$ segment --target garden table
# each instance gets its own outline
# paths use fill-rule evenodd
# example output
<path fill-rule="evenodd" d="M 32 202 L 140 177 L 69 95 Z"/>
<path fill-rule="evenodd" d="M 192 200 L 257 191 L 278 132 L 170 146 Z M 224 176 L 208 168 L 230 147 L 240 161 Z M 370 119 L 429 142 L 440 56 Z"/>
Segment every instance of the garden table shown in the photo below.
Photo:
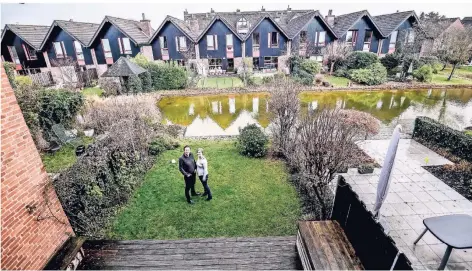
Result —
<path fill-rule="evenodd" d="M 453 248 L 460 249 L 467 249 L 472 248 L 472 216 L 463 214 L 452 214 L 454 215 L 449 215 L 427 218 L 423 220 L 423 224 L 427 227 L 415 241 L 414 244 L 418 242 L 428 230 L 437 238 L 442 242 L 447 245 L 447 248 L 439 266 L 438 270 L 444 270 Z"/>

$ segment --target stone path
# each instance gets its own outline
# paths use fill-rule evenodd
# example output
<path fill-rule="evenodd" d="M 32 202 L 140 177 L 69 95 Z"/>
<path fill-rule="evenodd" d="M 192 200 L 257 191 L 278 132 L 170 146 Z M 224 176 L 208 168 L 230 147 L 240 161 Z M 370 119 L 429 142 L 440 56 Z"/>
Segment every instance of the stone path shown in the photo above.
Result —
<path fill-rule="evenodd" d="M 417 270 L 429 269 L 436 270 L 446 249 L 445 245 L 428 232 L 416 246 L 412 245 L 414 241 L 424 229 L 423 218 L 448 214 L 463 213 L 472 215 L 472 203 L 443 182 L 421 167 L 425 165 L 443 165 L 451 162 L 411 139 L 401 139 L 398 150 L 388 195 L 380 211 L 380 222 L 386 231 L 395 241 L 400 250 L 404 252 L 412 263 L 413 267 Z M 376 195 L 377 186 L 380 170 L 376 169 L 373 174 L 359 175 L 355 169 L 349 169 L 346 178 L 368 209 L 372 211 Z M 366 140 L 358 144 L 364 151 L 382 165 L 390 140 Z M 452 253 L 446 268 L 452 270 L 472 270 L 472 250 L 455 250 Z"/>
<path fill-rule="evenodd" d="M 249 238 L 244 237 L 232 238 L 216 238 L 173 240 L 146 240 L 112 241 L 89 240 L 84 243 L 83 248 L 86 255 L 77 270 L 118 269 L 134 270 L 139 269 L 155 270 L 160 269 L 166 270 L 173 269 L 184 270 L 199 269 L 203 270 L 214 269 L 222 270 L 229 269 L 233 270 L 237 269 L 254 270 L 266 269 L 279 270 L 289 270 L 300 269 L 301 265 L 296 249 L 296 236 L 287 236 L 283 237 L 271 237 Z"/>

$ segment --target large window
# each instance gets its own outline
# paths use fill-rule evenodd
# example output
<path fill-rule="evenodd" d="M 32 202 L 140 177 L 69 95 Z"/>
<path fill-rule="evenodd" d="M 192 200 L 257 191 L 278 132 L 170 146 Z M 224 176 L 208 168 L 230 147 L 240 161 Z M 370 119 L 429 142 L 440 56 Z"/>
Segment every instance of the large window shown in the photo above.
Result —
<path fill-rule="evenodd" d="M 351 43 L 353 47 L 354 46 L 355 46 L 357 41 L 358 31 L 356 30 L 351 30 L 353 31 L 348 31 L 346 35 L 346 42 Z"/>
<path fill-rule="evenodd" d="M 64 44 L 61 40 L 61 42 L 53 42 L 54 49 L 56 54 L 56 58 L 64 58 L 66 55 L 65 46 L 64 48 Z"/>
<path fill-rule="evenodd" d="M 228 51 L 233 51 L 233 34 L 227 34 L 226 37 L 226 46 Z"/>
<path fill-rule="evenodd" d="M 217 35 L 207 35 L 207 50 L 218 50 L 218 48 Z"/>
<path fill-rule="evenodd" d="M 240 18 L 237 22 L 237 30 L 239 34 L 243 34 L 247 33 L 249 27 L 248 24 L 247 20 L 244 18 Z"/>
<path fill-rule="evenodd" d="M 209 61 L 209 69 L 221 69 L 222 65 L 222 59 L 216 58 L 210 58 Z"/>
<path fill-rule="evenodd" d="M 121 38 L 118 38 L 118 42 L 120 50 L 120 54 L 132 54 L 130 39 L 125 37 Z"/>
<path fill-rule="evenodd" d="M 398 31 L 393 31 L 390 36 L 389 46 L 389 50 L 392 50 L 396 48 L 396 44 L 398 33 Z"/>
<path fill-rule="evenodd" d="M 27 45 L 26 44 L 22 44 L 23 49 L 27 60 L 37 60 L 37 58 L 36 51 Z"/>
<path fill-rule="evenodd" d="M 364 38 L 363 49 L 363 51 L 367 51 L 367 53 L 370 49 L 372 39 L 373 31 L 371 30 L 366 30 Z"/>
<path fill-rule="evenodd" d="M 325 46 L 326 44 L 326 32 L 324 31 L 320 31 L 322 32 L 316 32 L 316 37 L 314 38 L 316 38 L 315 42 L 316 46 Z"/>
<path fill-rule="evenodd" d="M 109 41 L 108 39 L 102 39 L 101 42 L 102 40 L 102 45 L 105 57 L 106 58 L 111 58 L 113 57 L 112 54 L 110 46 Z"/>
<path fill-rule="evenodd" d="M 176 42 L 176 45 L 177 51 L 187 51 L 187 47 L 186 40 L 185 36 L 179 36 L 175 38 Z"/>
<path fill-rule="evenodd" d="M 159 39 L 159 41 L 161 49 L 168 49 L 167 37 L 165 36 L 160 36 Z"/>
<path fill-rule="evenodd" d="M 277 48 L 279 44 L 278 43 L 279 41 L 278 32 L 269 32 L 268 35 L 268 47 L 273 48 Z"/>
<path fill-rule="evenodd" d="M 15 64 L 21 64 L 15 47 L 13 46 L 8 46 L 8 49 L 10 53 L 12 60 Z"/>
<path fill-rule="evenodd" d="M 257 32 L 253 32 L 252 35 L 252 40 L 253 46 L 260 46 L 260 34 Z"/>
<path fill-rule="evenodd" d="M 267 69 L 277 69 L 278 65 L 278 57 L 274 56 L 270 56 L 268 57 L 264 57 L 264 68 Z"/>
<path fill-rule="evenodd" d="M 84 60 L 84 56 L 81 44 L 77 41 L 75 41 L 73 42 L 76 54 L 77 60 Z"/>

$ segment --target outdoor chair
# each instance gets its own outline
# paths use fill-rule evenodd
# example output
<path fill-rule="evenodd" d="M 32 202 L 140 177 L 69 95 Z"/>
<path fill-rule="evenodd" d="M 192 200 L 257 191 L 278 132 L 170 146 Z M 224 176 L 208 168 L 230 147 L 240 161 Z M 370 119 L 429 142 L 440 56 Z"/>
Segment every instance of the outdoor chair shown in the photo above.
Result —
<path fill-rule="evenodd" d="M 453 248 L 460 249 L 468 249 L 472 248 L 472 216 L 461 214 L 455 214 L 451 215 L 447 215 L 427 218 L 422 221 L 426 228 L 415 241 L 414 244 L 415 246 L 428 230 L 437 238 L 442 242 L 447 245 L 447 248 L 439 266 L 438 270 L 444 270 Z"/>
<path fill-rule="evenodd" d="M 52 126 L 52 130 L 58 142 L 59 143 L 63 145 L 67 145 L 67 144 L 72 146 L 75 147 L 80 144 L 80 141 L 75 135 L 71 134 L 67 134 L 65 129 L 63 125 L 61 124 L 56 124 Z"/>

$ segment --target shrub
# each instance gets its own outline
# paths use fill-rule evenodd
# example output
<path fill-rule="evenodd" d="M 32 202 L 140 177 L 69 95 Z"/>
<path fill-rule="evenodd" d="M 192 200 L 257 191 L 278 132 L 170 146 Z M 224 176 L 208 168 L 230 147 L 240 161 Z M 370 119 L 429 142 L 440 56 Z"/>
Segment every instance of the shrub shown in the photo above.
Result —
<path fill-rule="evenodd" d="M 380 63 L 376 63 L 372 65 L 365 69 L 355 69 L 350 71 L 350 78 L 355 81 L 359 83 L 361 83 L 369 85 L 377 85 L 386 82 L 387 78 L 387 71 L 385 67 L 381 64 Z"/>
<path fill-rule="evenodd" d="M 142 82 L 140 78 L 138 76 L 134 75 L 130 76 L 129 76 L 126 82 L 126 87 L 127 93 L 139 93 L 143 92 Z"/>
<path fill-rule="evenodd" d="M 147 69 L 150 63 L 151 63 L 142 53 L 138 53 L 136 56 L 130 59 L 131 61 L 145 69 Z"/>
<path fill-rule="evenodd" d="M 274 81 L 274 76 L 266 76 L 262 78 L 262 83 L 265 84 L 272 83 L 270 82 Z"/>
<path fill-rule="evenodd" d="M 314 60 L 305 59 L 301 61 L 300 65 L 300 69 L 305 71 L 313 75 L 319 73 L 321 69 L 321 64 Z"/>
<path fill-rule="evenodd" d="M 335 70 L 334 75 L 338 77 L 349 77 L 349 74 L 346 68 L 339 68 Z"/>
<path fill-rule="evenodd" d="M 401 60 L 401 55 L 395 52 L 396 53 L 390 54 L 386 54 L 382 59 L 381 57 L 380 61 L 386 68 L 388 72 L 390 72 L 401 64 L 402 58 Z"/>
<path fill-rule="evenodd" d="M 346 62 L 346 68 L 350 70 L 351 69 L 363 69 L 368 67 L 374 64 L 379 62 L 378 56 L 374 53 L 368 52 L 363 52 L 357 51 L 352 53 L 347 57 Z"/>
<path fill-rule="evenodd" d="M 413 64 L 415 64 L 414 69 L 417 69 L 425 65 L 430 65 L 432 69 L 432 73 L 433 73 L 437 74 L 439 70 L 441 70 L 443 66 L 437 57 L 433 56 L 422 56 L 424 57 L 420 57 L 418 61 Z"/>
<path fill-rule="evenodd" d="M 431 66 L 427 64 L 425 64 L 418 69 L 413 71 L 413 77 L 417 79 L 418 81 L 423 82 L 431 82 L 432 80 L 432 78 L 433 70 Z"/>
<path fill-rule="evenodd" d="M 167 64 L 162 64 L 150 63 L 148 67 L 148 71 L 149 71 L 151 75 L 153 88 L 156 90 L 182 89 L 186 87 L 187 77 L 185 69 L 179 66 Z"/>
<path fill-rule="evenodd" d="M 35 130 L 39 129 L 39 125 L 38 116 L 39 108 L 38 97 L 39 91 L 33 84 L 29 84 L 27 79 L 23 80 L 22 76 L 17 76 L 20 77 L 19 84 L 14 91 L 16 98 L 24 117 L 26 123 L 29 128 L 33 134 Z"/>
<path fill-rule="evenodd" d="M 102 77 L 99 80 L 99 84 L 100 86 L 103 90 L 103 95 L 104 97 L 113 96 L 120 94 L 122 92 L 122 88 L 121 84 L 117 78 L 112 78 Z"/>
<path fill-rule="evenodd" d="M 255 157 L 257 158 L 265 156 L 267 152 L 268 137 L 264 133 L 256 124 L 252 124 L 247 126 L 240 130 L 240 134 L 238 138 L 237 144 L 237 148 L 240 154 L 251 157 Z"/>
<path fill-rule="evenodd" d="M 15 75 L 15 69 L 16 65 L 14 63 L 10 62 L 3 62 L 3 65 L 9 81 L 12 88 L 16 88 Z"/>
<path fill-rule="evenodd" d="M 32 87 L 33 86 L 33 82 L 31 78 L 28 76 L 16 76 L 15 79 L 15 83 L 17 87 L 24 88 Z"/>
<path fill-rule="evenodd" d="M 149 72 L 145 72 L 139 75 L 140 80 L 141 78 L 143 92 L 151 92 L 153 89 L 152 84 L 152 80 L 151 75 Z"/>
<path fill-rule="evenodd" d="M 311 85 L 313 84 L 314 76 L 311 74 L 303 70 L 298 70 L 297 72 L 293 74 L 293 77 L 295 81 L 301 84 L 306 85 Z"/>
<path fill-rule="evenodd" d="M 158 155 L 167 150 L 171 150 L 175 149 L 179 147 L 179 142 L 167 136 L 159 136 L 151 142 L 149 149 L 149 154 L 154 155 Z"/>
<path fill-rule="evenodd" d="M 38 100 L 39 106 L 38 118 L 40 127 L 42 128 L 45 135 L 46 140 L 50 140 L 52 135 L 50 131 L 52 126 L 55 124 L 60 123 L 66 127 L 70 127 L 77 114 L 84 104 L 85 99 L 81 92 L 71 92 L 60 89 L 56 90 L 44 90 L 40 91 Z"/>
<path fill-rule="evenodd" d="M 439 147 L 448 149 L 452 154 L 465 160 L 472 162 L 472 137 L 465 135 L 462 131 L 455 130 L 428 117 L 416 117 L 413 135 L 413 139 L 425 142 Z"/>

